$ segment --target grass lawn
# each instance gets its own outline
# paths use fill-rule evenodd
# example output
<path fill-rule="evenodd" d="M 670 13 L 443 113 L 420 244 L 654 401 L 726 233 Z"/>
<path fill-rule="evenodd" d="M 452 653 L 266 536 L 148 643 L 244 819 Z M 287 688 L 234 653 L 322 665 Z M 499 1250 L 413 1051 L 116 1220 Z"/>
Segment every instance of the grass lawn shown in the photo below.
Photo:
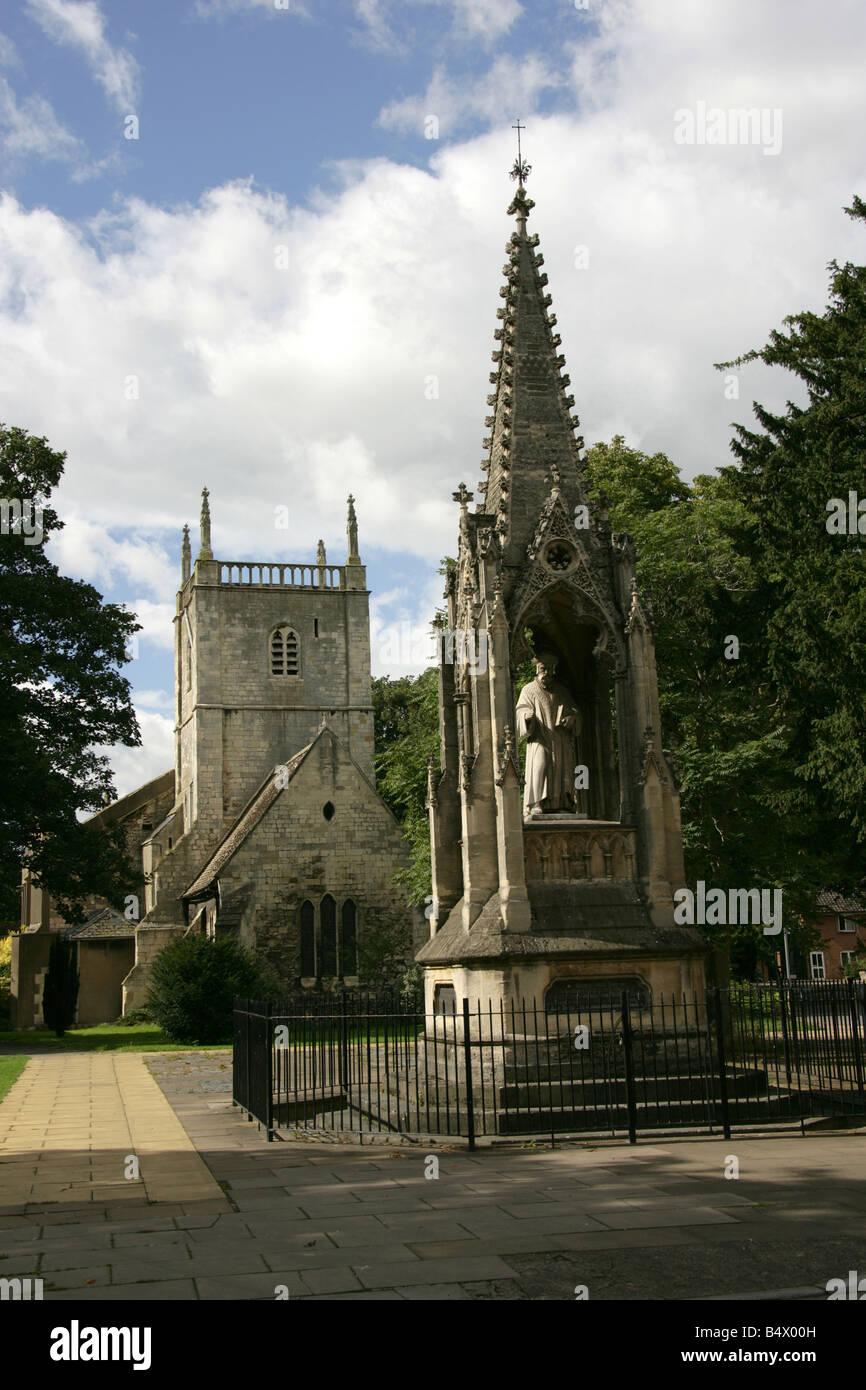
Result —
<path fill-rule="evenodd" d="M 27 1056 L 19 1055 L 0 1056 L 0 1102 L 2 1100 L 24 1069 L 28 1060 Z"/>
<path fill-rule="evenodd" d="M 210 1045 L 182 1044 L 168 1040 L 154 1023 L 143 1023 L 129 1026 L 108 1024 L 72 1029 L 58 1039 L 51 1030 L 0 1031 L 0 1046 L 14 1046 L 26 1052 L 37 1046 L 47 1046 L 70 1051 L 113 1051 L 117 1050 L 146 1051 L 212 1050 L 231 1046 L 230 1039 L 221 1044 Z M 14 1061 L 18 1059 L 0 1057 L 0 1066 L 6 1061 Z"/>

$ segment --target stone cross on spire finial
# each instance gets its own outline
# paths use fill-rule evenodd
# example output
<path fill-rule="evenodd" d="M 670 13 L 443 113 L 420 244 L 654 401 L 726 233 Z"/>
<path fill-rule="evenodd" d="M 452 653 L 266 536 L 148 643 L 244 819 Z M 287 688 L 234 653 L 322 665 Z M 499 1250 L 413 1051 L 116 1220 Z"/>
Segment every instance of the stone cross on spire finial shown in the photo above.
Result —
<path fill-rule="evenodd" d="M 516 124 L 511 127 L 517 131 L 518 149 L 518 157 L 510 172 L 510 178 L 518 180 L 519 189 L 522 189 L 525 181 L 528 177 L 531 171 L 531 165 L 525 162 L 522 157 L 520 135 L 521 130 L 525 130 L 526 126 L 522 126 L 518 118 Z"/>
<path fill-rule="evenodd" d="M 358 529 L 357 520 L 354 508 L 354 497 L 350 494 L 347 499 L 348 507 L 347 527 L 348 547 L 347 564 L 360 564 L 360 557 L 358 551 Z"/>
<path fill-rule="evenodd" d="M 517 130 L 518 138 L 518 156 L 510 172 L 511 180 L 517 180 L 518 186 L 514 197 L 507 211 L 509 215 L 517 214 L 519 232 L 520 236 L 525 235 L 525 223 L 531 209 L 535 205 L 533 200 L 526 195 L 524 184 L 531 171 L 531 166 L 523 159 L 520 140 L 520 132 L 526 128 L 518 121 L 512 128 Z"/>
<path fill-rule="evenodd" d="M 460 503 L 462 512 L 466 510 L 469 502 L 473 500 L 474 495 L 473 492 L 467 489 L 465 483 L 461 482 L 459 489 L 452 494 L 452 498 Z"/>
<path fill-rule="evenodd" d="M 198 559 L 202 561 L 213 561 L 213 554 L 211 548 L 211 519 L 209 505 L 209 490 L 205 487 L 202 491 L 202 500 L 200 518 L 200 550 Z"/>

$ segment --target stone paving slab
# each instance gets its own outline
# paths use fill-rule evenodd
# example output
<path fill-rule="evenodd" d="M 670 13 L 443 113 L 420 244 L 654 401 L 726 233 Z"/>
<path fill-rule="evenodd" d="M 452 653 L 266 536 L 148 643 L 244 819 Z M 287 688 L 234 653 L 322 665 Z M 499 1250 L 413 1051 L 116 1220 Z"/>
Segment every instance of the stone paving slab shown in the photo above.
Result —
<path fill-rule="evenodd" d="M 147 1203 L 207 1198 L 226 1199 L 144 1062 L 144 1053 L 69 1053 L 31 1057 L 20 1078 L 0 1104 L 0 1203 L 34 1207 L 49 1203 L 86 1201 L 97 1205 L 104 1202 Z M 124 1176 L 129 1154 L 140 1158 L 140 1179 Z"/>
<path fill-rule="evenodd" d="M 863 1132 L 770 1138 L 692 1139 L 629 1146 L 596 1140 L 555 1148 L 494 1145 L 472 1153 L 454 1143 L 342 1143 L 335 1138 L 271 1143 L 229 1103 L 229 1054 L 69 1054 L 35 1058 L 0 1108 L 0 1275 L 43 1277 L 48 1298 L 62 1300 L 273 1300 L 283 1285 L 292 1299 L 386 1301 L 573 1300 L 575 1284 L 588 1284 L 592 1299 L 737 1297 L 752 1289 L 824 1288 L 827 1279 L 866 1266 L 866 1151 Z M 127 1185 L 117 1164 L 130 1152 L 140 1153 L 142 1182 Z M 723 1171 L 731 1152 L 740 1159 L 740 1180 L 726 1182 Z M 425 1178 L 425 1156 L 436 1152 L 439 1180 Z M 28 1082 L 26 1110 L 16 1090 L 38 1060 Z M 55 1127 L 50 1110 L 62 1093 L 62 1112 Z"/>

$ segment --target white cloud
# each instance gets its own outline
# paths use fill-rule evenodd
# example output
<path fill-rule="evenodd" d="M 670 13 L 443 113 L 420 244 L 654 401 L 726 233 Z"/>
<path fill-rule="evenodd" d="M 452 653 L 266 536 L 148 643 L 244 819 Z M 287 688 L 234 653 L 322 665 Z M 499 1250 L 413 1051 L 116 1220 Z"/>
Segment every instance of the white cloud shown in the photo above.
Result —
<path fill-rule="evenodd" d="M 395 678 L 409 674 L 416 674 L 436 661 L 436 651 L 431 626 L 432 616 L 437 609 L 445 606 L 442 596 L 444 585 L 443 577 L 434 573 L 426 583 L 413 590 L 402 586 L 371 596 L 370 607 L 371 669 L 374 677 L 385 675 Z"/>
<path fill-rule="evenodd" d="M 50 553 L 53 562 L 65 573 L 73 573 L 94 585 L 113 586 L 119 583 L 131 586 L 144 584 L 167 602 L 178 586 L 179 576 L 170 574 L 171 560 L 163 544 L 154 537 L 129 529 L 118 537 L 112 534 L 106 525 L 90 520 L 74 510 L 66 511 L 61 503 L 59 512 L 64 528 L 51 536 Z"/>
<path fill-rule="evenodd" d="M 25 163 L 32 158 L 63 161 L 82 161 L 84 154 L 84 144 L 62 124 L 48 101 L 36 94 L 19 99 L 6 79 L 0 76 L 0 132 L 6 157 L 12 163 Z"/>
<path fill-rule="evenodd" d="M 136 708 L 146 707 L 153 710 L 170 709 L 173 703 L 173 696 L 166 690 L 135 690 L 135 704 Z"/>
<path fill-rule="evenodd" d="M 309 18 L 309 10 L 302 0 L 195 0 L 195 13 L 202 18 L 224 18 L 234 14 L 256 10 L 280 16 L 291 15 L 295 17 Z"/>
<path fill-rule="evenodd" d="M 140 644 L 146 642 L 165 651 L 174 651 L 174 631 L 173 622 L 176 611 L 175 604 L 159 604 L 143 597 L 131 597 L 126 605 L 135 615 L 141 629 L 136 635 Z"/>
<path fill-rule="evenodd" d="M 505 35 L 523 12 L 518 0 L 443 0 L 453 5 L 455 21 L 458 28 L 487 41 L 492 41 Z"/>
<path fill-rule="evenodd" d="M 136 713 L 141 733 L 142 743 L 140 747 L 132 748 L 119 744 L 107 749 L 107 755 L 114 774 L 115 785 L 118 797 L 122 797 L 174 767 L 174 722 L 172 718 L 136 705 Z"/>
<path fill-rule="evenodd" d="M 502 263 L 513 149 L 512 112 L 496 133 L 437 146 L 429 172 L 382 160 L 344 164 L 336 191 L 317 191 L 302 208 L 244 182 L 213 189 L 194 204 L 160 208 L 134 198 L 115 205 L 83 232 L 43 207 L 28 212 L 9 196 L 0 203 L 0 417 L 28 427 L 69 453 L 59 501 L 71 533 L 62 541 L 79 572 L 113 575 L 167 616 L 178 577 L 181 522 L 191 522 L 195 555 L 201 484 L 211 488 L 214 550 L 220 558 L 312 559 L 320 535 L 334 564 L 345 556 L 345 496 L 356 494 L 361 550 L 410 551 L 432 567 L 455 546 L 457 516 L 450 494 L 461 480 L 476 487 Z M 573 390 L 588 444 L 619 431 L 638 447 L 667 450 L 689 476 L 727 462 L 731 420 L 750 421 L 752 398 L 783 404 L 790 382 L 757 366 L 742 370 L 739 401 L 729 401 L 712 363 L 762 343 L 786 313 L 825 305 L 829 257 L 860 259 L 862 234 L 840 212 L 860 183 L 866 93 L 858 79 L 866 58 L 866 16 L 843 0 L 831 40 L 805 0 L 772 0 L 748 13 L 673 1 L 662 25 L 656 6 L 642 0 L 627 9 L 605 5 L 602 32 L 579 51 L 563 23 L 564 70 L 606 72 L 602 93 L 590 108 L 580 89 L 581 114 L 535 115 L 524 141 L 537 205 L 529 226 L 540 233 Z M 769 159 L 757 148 L 683 147 L 673 141 L 674 111 L 699 101 L 783 109 L 783 151 Z M 425 622 L 439 593 L 406 598 L 406 622 Z M 289 506 L 289 531 L 275 527 L 276 506 Z M 589 268 L 576 268 L 575 247 L 588 247 Z M 398 606 L 381 621 L 404 621 Z"/>
<path fill-rule="evenodd" d="M 408 12 L 421 7 L 442 9 L 449 12 L 451 30 L 440 37 L 454 45 L 476 40 L 487 46 L 504 37 L 524 11 L 517 0 L 354 0 L 355 13 L 362 26 L 362 34 L 372 47 L 385 51 L 399 52 L 404 46 L 399 27 L 406 20 Z"/>
<path fill-rule="evenodd" d="M 4 34 L 0 33 L 0 66 L 5 66 L 16 67 L 20 66 L 20 58 L 16 47 L 11 38 Z"/>
<path fill-rule="evenodd" d="M 566 85 L 566 74 L 556 72 L 550 62 L 538 54 L 531 54 L 522 59 L 499 56 L 484 75 L 471 79 L 451 77 L 444 66 L 437 66 L 425 93 L 392 102 L 380 112 L 378 123 L 384 127 L 402 131 L 424 132 L 426 119 L 431 115 L 438 117 L 441 137 L 452 136 L 466 118 L 474 118 L 490 124 L 508 127 L 513 123 L 514 112 L 519 110 L 524 118 L 536 109 L 539 97 L 545 92 Z"/>
<path fill-rule="evenodd" d="M 82 54 L 92 74 L 116 108 L 125 114 L 132 111 L 138 98 L 140 71 L 137 61 L 129 50 L 111 44 L 105 33 L 106 19 L 95 0 L 26 0 L 26 8 L 30 16 L 50 39 L 58 44 L 74 48 Z"/>

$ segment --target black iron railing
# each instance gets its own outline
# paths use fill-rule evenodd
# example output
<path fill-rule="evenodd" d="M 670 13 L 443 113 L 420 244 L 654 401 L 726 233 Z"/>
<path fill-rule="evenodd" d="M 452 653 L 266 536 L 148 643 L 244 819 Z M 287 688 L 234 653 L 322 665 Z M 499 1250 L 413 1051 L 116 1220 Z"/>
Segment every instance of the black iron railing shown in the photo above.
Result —
<path fill-rule="evenodd" d="M 554 1005 L 524 1000 L 506 1005 L 463 1000 L 458 1011 L 427 1013 L 421 1000 L 379 995 L 305 995 L 275 1004 L 238 998 L 234 1013 L 234 1100 L 273 1137 L 275 1130 L 463 1136 L 473 1145 L 478 1136 L 586 1134 L 624 1134 L 634 1144 L 639 1131 L 704 1129 L 730 1135 L 732 1125 L 798 1120 L 803 1130 L 807 1116 L 866 1114 L 866 985 L 847 982 L 737 985 L 705 995 L 648 998 L 626 989 L 611 995 L 562 992 Z"/>

